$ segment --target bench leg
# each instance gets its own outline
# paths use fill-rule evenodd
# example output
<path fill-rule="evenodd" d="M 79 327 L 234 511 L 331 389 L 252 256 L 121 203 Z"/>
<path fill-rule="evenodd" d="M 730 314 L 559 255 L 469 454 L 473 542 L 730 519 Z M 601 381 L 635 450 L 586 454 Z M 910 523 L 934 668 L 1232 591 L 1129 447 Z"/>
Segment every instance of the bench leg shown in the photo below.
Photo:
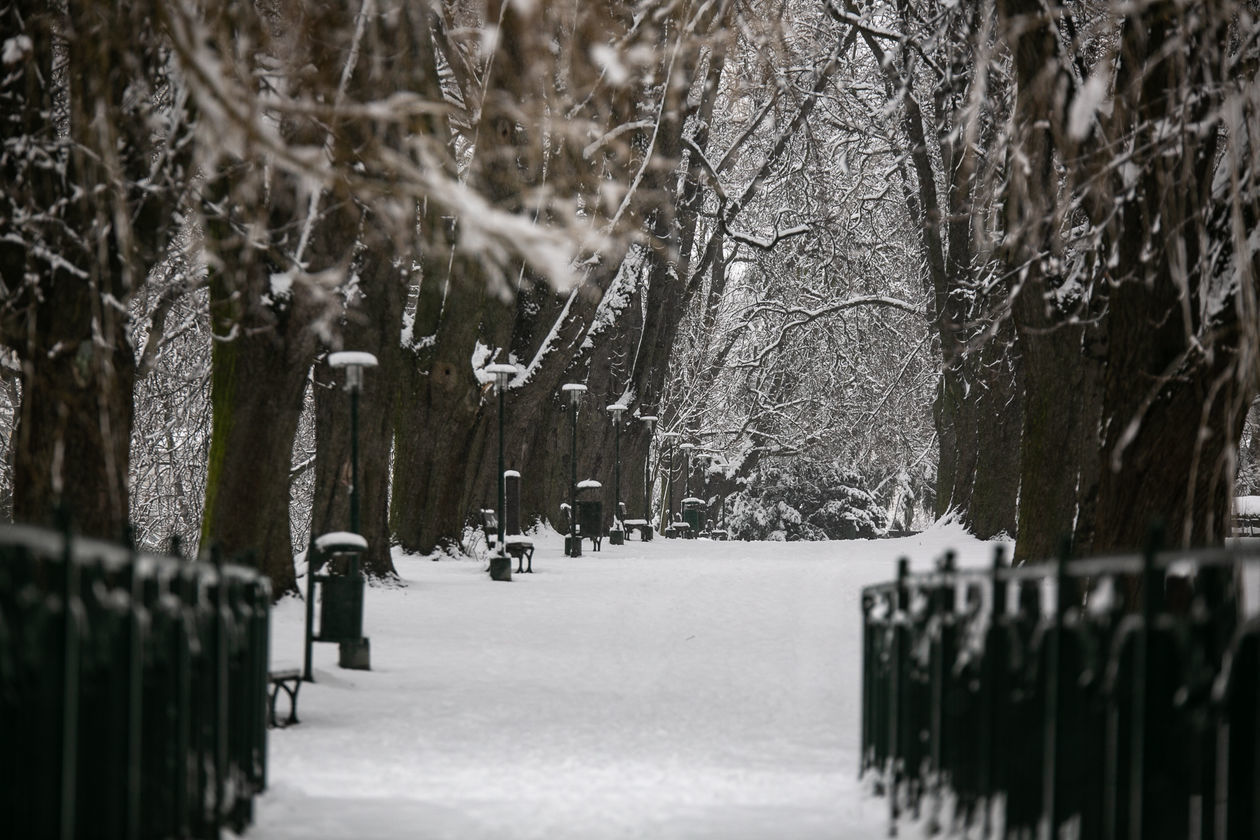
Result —
<path fill-rule="evenodd" d="M 277 700 L 277 695 L 280 688 L 279 684 L 273 684 L 269 696 L 269 701 L 268 705 L 269 713 L 269 723 L 271 728 L 278 728 L 275 709 Z"/>
<path fill-rule="evenodd" d="M 292 686 L 288 691 L 291 703 L 290 714 L 285 726 L 299 723 L 296 710 L 298 694 L 301 684 L 301 680 L 294 680 Z"/>
<path fill-rule="evenodd" d="M 293 681 L 293 687 L 289 686 L 288 681 L 284 681 L 275 683 L 270 695 L 269 711 L 270 723 L 273 728 L 280 728 L 276 715 L 276 706 L 279 692 L 283 689 L 290 698 L 290 711 L 284 726 L 296 724 L 300 722 L 296 714 L 297 697 L 301 682 L 299 678 Z"/>

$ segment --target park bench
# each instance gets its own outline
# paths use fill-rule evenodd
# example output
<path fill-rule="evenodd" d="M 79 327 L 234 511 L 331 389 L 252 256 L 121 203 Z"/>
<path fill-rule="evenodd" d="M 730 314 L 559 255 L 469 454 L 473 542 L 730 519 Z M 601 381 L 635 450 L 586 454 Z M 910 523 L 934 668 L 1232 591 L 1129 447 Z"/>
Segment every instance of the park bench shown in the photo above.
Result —
<path fill-rule="evenodd" d="M 691 535 L 691 525 L 680 518 L 676 518 L 675 520 L 669 523 L 665 530 L 664 535 L 668 538 L 689 538 Z"/>
<path fill-rule="evenodd" d="M 268 672 L 269 692 L 269 723 L 272 728 L 285 727 L 299 723 L 297 712 L 297 701 L 302 679 L 301 671 L 297 669 L 287 669 Z M 282 690 L 287 693 L 289 700 L 289 713 L 284 723 L 279 723 L 276 713 L 276 707 L 278 695 Z"/>
<path fill-rule="evenodd" d="M 532 559 L 534 552 L 533 542 L 525 535 L 505 535 L 505 552 L 517 560 L 517 573 L 532 573 Z"/>
<path fill-rule="evenodd" d="M 497 544 L 499 525 L 496 512 L 492 509 L 482 508 L 479 512 L 481 522 L 481 526 L 488 548 L 493 552 L 497 548 Z"/>
<path fill-rule="evenodd" d="M 651 541 L 653 534 L 653 530 L 648 520 L 644 519 L 625 519 L 622 523 L 627 536 L 637 530 L 642 541 Z"/>
<path fill-rule="evenodd" d="M 626 519 L 626 503 L 620 503 L 618 521 L 624 537 L 622 538 L 628 538 L 633 531 L 638 530 L 641 541 L 648 541 L 652 539 L 653 533 L 650 523 L 647 519 Z"/>
<path fill-rule="evenodd" d="M 708 519 L 704 529 L 698 534 L 699 538 L 705 538 L 713 540 L 725 541 L 729 539 L 729 533 L 726 529 L 715 527 L 713 519 Z"/>

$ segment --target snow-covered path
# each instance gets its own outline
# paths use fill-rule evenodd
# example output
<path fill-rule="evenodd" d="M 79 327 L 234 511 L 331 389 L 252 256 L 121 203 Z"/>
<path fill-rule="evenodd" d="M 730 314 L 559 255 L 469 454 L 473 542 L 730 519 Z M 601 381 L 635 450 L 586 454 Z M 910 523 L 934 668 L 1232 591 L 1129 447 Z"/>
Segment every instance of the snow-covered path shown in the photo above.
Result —
<path fill-rule="evenodd" d="M 338 670 L 335 645 L 316 645 L 316 680 L 300 694 L 301 725 L 270 733 L 270 783 L 249 837 L 462 838 L 866 838 L 883 831 L 884 802 L 863 796 L 856 778 L 860 673 L 859 590 L 864 584 L 892 576 L 896 557 L 909 553 L 923 567 L 947 544 L 979 561 L 989 549 L 951 527 L 906 540 L 790 544 L 655 540 L 567 559 L 555 534 L 539 537 L 534 575 L 518 575 L 510 585 L 490 582 L 477 561 L 397 559 L 406 588 L 369 590 L 364 628 L 371 639 L 373 672 Z M 273 623 L 273 668 L 300 663 L 302 605 L 294 599 L 278 606 Z"/>

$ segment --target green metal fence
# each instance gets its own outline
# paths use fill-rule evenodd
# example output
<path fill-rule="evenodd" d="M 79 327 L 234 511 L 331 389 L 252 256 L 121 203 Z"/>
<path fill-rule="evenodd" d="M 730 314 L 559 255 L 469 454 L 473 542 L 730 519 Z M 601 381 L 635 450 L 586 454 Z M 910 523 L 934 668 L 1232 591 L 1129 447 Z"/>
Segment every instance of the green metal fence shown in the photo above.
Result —
<path fill-rule="evenodd" d="M 23 526 L 0 527 L 0 838 L 104 838 L 217 837 L 224 826 L 240 832 L 253 821 L 253 798 L 266 784 L 266 706 L 270 587 L 266 578 L 247 568 L 135 553 L 118 546 Z"/>
<path fill-rule="evenodd" d="M 971 836 L 1104 838 L 1108 839 L 1260 838 L 1260 618 L 1247 616 L 1239 584 L 1244 569 L 1260 562 L 1260 544 L 1228 550 L 1157 553 L 1007 568 L 999 551 L 989 570 L 958 570 L 948 554 L 931 574 L 910 575 L 902 560 L 897 580 L 863 590 L 862 773 L 871 773 L 890 806 L 890 836 L 908 816 L 922 820 L 929 831 Z"/>

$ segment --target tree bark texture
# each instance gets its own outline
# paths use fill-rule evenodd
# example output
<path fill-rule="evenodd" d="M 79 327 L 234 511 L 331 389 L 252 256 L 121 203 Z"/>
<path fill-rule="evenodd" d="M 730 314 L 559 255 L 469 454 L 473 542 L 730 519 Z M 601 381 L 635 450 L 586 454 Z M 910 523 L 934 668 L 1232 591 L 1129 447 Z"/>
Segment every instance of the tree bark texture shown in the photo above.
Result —
<path fill-rule="evenodd" d="M 231 340 L 216 340 L 212 354 L 211 397 L 213 416 L 202 532 L 202 546 L 217 545 L 228 557 L 252 555 L 254 565 L 270 578 L 274 597 L 296 591 L 289 513 L 289 477 L 294 438 L 299 421 L 308 370 L 316 348 L 315 335 L 300 324 L 292 333 L 273 327 L 254 326 Z"/>
<path fill-rule="evenodd" d="M 23 363 L 22 388 L 24 396 L 15 431 L 17 445 L 14 462 L 14 521 L 53 526 L 56 506 L 65 506 L 76 529 L 85 534 L 117 541 L 125 539 L 129 518 L 129 491 L 130 437 L 133 415 L 131 390 L 134 379 L 134 358 L 119 326 L 108 349 L 97 347 L 86 336 L 63 352 L 36 355 Z M 73 294 L 69 300 L 62 299 L 59 319 L 76 304 L 86 303 L 81 295 Z M 45 298 L 55 306 L 57 298 Z"/>
<path fill-rule="evenodd" d="M 1229 535 L 1233 487 L 1233 452 L 1239 440 L 1252 394 L 1240 380 L 1237 355 L 1225 338 L 1209 358 L 1195 358 L 1178 318 L 1182 308 L 1177 296 L 1136 284 L 1126 284 L 1113 292 L 1113 307 L 1108 323 L 1110 352 L 1103 383 L 1103 462 L 1097 497 L 1095 552 L 1128 550 L 1145 545 L 1152 525 L 1161 525 L 1167 545 L 1181 546 L 1219 544 Z"/>
<path fill-rule="evenodd" d="M 1091 325 L 1050 317 L 1043 287 L 1037 283 L 1020 291 L 1015 302 L 1015 321 L 1020 330 L 1019 343 L 1024 377 L 1022 459 L 1019 520 L 1014 559 L 1017 563 L 1047 561 L 1059 555 L 1065 540 L 1070 542 L 1073 554 L 1089 553 L 1092 536 L 1091 496 L 1097 493 L 1102 361 L 1091 348 L 1090 334 L 1098 331 Z"/>

